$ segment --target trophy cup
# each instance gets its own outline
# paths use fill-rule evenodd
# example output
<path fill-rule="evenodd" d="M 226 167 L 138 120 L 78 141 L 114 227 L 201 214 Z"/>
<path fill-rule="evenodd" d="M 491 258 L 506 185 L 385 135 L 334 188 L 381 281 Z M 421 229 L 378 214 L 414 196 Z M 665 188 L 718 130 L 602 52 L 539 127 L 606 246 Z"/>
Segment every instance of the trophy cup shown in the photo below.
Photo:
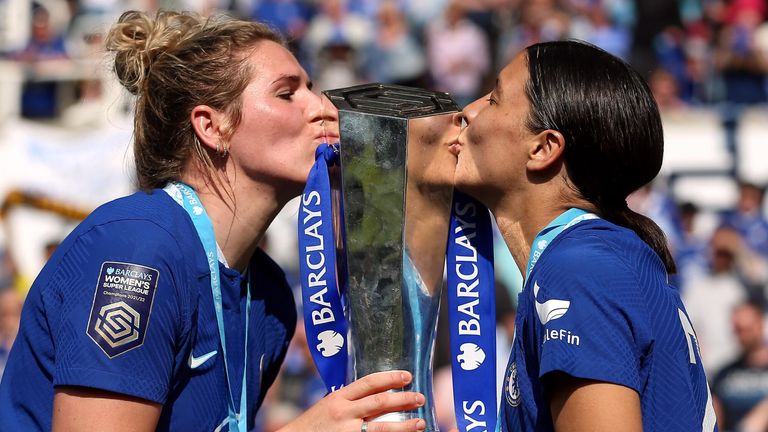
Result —
<path fill-rule="evenodd" d="M 448 94 L 394 85 L 368 84 L 323 92 L 339 110 L 340 132 L 340 168 L 330 171 L 335 197 L 337 248 L 339 284 L 345 300 L 345 313 L 349 322 L 349 355 L 348 382 L 375 372 L 400 369 L 413 373 L 411 389 L 425 394 L 426 403 L 416 411 L 388 414 L 377 419 L 381 421 L 399 421 L 414 418 L 425 418 L 428 431 L 437 431 L 432 390 L 432 362 L 450 219 L 456 156 L 449 151 L 449 146 L 459 132 L 453 117 L 460 110 Z"/>

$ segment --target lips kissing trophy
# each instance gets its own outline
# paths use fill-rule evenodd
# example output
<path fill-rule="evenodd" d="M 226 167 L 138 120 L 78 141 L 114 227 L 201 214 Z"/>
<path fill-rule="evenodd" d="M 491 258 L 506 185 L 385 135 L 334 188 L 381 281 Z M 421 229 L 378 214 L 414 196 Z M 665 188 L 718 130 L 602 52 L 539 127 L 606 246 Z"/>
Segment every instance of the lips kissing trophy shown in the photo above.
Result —
<path fill-rule="evenodd" d="M 408 370 L 414 377 L 409 389 L 426 395 L 426 403 L 417 410 L 387 414 L 370 421 L 398 421 L 422 417 L 427 423 L 426 431 L 437 431 L 432 384 L 432 365 L 440 297 L 446 274 L 447 278 L 455 409 L 460 430 L 494 430 L 496 421 L 495 372 L 495 310 L 490 217 L 486 209 L 473 199 L 452 189 L 457 158 L 449 149 L 457 134 L 456 115 L 460 109 L 448 94 L 394 85 L 368 84 L 323 92 L 339 112 L 340 144 L 318 146 L 315 165 L 309 176 L 298 217 L 302 296 L 307 340 L 318 370 L 330 393 L 357 379 L 377 371 Z"/>

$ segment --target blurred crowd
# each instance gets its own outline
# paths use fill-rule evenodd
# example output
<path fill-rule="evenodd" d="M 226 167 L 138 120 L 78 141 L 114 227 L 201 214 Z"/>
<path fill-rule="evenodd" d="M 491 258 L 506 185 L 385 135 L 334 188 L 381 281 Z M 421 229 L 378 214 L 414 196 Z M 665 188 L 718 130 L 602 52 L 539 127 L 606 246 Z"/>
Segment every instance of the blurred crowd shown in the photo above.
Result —
<path fill-rule="evenodd" d="M 628 61 L 646 78 L 663 113 L 689 109 L 716 110 L 725 129 L 736 131 L 742 111 L 768 102 L 768 5 L 766 0 L 234 0 L 2 0 L 0 14 L 18 13 L 22 21 L 6 15 L 0 31 L 21 24 L 26 37 L 0 37 L 0 64 L 14 65 L 20 73 L 18 97 L 11 110 L 25 121 L 86 128 L 103 115 L 103 105 L 89 103 L 103 98 L 108 84 L 99 67 L 103 32 L 124 9 L 183 9 L 205 14 L 221 12 L 267 22 L 281 31 L 319 90 L 372 82 L 415 86 L 449 92 L 461 107 L 490 90 L 495 74 L 522 48 L 534 42 L 573 38 L 588 41 Z M 740 178 L 735 167 L 724 170 L 738 190 L 735 201 L 714 209 L 675 197 L 664 177 L 631 196 L 630 207 L 654 219 L 666 232 L 679 268 L 671 280 L 681 293 L 697 333 L 696 337 L 709 377 L 721 430 L 768 430 L 768 348 L 764 326 L 768 310 L 768 227 L 763 180 Z M 258 431 L 271 432 L 326 394 L 316 374 L 300 324 L 282 373 L 259 414 Z M 23 298 L 29 281 L 18 277 L 12 256 L 0 243 L 0 373 L 14 337 Z M 497 258 L 500 357 L 505 359 L 514 328 L 514 309 L 522 279 L 502 250 Z M 435 382 L 439 422 L 444 429 L 452 425 L 447 345 L 441 335 L 436 352 Z M 283 253 L 280 258 L 290 278 L 296 279 L 295 255 Z M 284 243 L 281 235 L 271 235 L 268 249 Z M 11 203 L 4 197 L 0 217 L 5 217 Z M 739 142 L 722 143 L 735 152 Z M 47 254 L 56 244 L 45 244 Z"/>
<path fill-rule="evenodd" d="M 99 35 L 96 29 L 113 21 L 120 12 L 131 7 L 144 10 L 167 8 L 194 10 L 204 14 L 220 12 L 268 22 L 284 34 L 299 59 L 321 88 L 332 88 L 370 81 L 422 86 L 449 92 L 463 105 L 488 88 L 488 81 L 520 48 L 539 41 L 573 38 L 589 41 L 630 62 L 649 80 L 664 108 L 725 102 L 748 104 L 766 102 L 765 76 L 767 71 L 768 31 L 765 0 L 320 0 L 4 0 L 6 4 L 28 3 L 30 25 L 25 43 L 0 45 L 1 56 L 31 66 L 37 61 L 88 56 L 87 46 Z M 42 118 L 56 116 L 55 91 L 39 82 L 25 86 L 21 109 L 24 116 Z"/>

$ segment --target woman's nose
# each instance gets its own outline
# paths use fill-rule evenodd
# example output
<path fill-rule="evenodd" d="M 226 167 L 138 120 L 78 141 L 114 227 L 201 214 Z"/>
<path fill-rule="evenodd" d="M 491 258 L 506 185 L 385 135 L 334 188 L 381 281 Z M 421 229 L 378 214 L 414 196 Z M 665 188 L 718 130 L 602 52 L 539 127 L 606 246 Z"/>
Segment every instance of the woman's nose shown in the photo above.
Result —
<path fill-rule="evenodd" d="M 454 113 L 452 119 L 452 123 L 453 125 L 462 129 L 468 124 L 464 111 L 460 111 L 456 113 Z"/>
<path fill-rule="evenodd" d="M 312 121 L 333 122 L 338 122 L 338 111 L 334 104 L 324 95 L 319 94 L 317 103 L 313 107 L 311 113 Z"/>
<path fill-rule="evenodd" d="M 482 103 L 488 98 L 480 98 L 465 106 L 462 112 L 463 118 L 462 118 L 464 123 L 462 127 L 465 127 L 471 123 L 481 109 Z"/>

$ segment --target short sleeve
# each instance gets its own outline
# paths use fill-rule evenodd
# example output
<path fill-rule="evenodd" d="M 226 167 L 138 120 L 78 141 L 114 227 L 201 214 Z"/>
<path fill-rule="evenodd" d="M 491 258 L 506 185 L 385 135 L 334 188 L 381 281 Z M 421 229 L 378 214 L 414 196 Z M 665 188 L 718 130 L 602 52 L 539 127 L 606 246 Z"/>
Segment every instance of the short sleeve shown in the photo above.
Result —
<path fill-rule="evenodd" d="M 43 290 L 45 308 L 55 348 L 55 368 L 53 380 L 55 386 L 81 386 L 105 390 L 163 403 L 168 395 L 176 354 L 183 341 L 182 337 L 188 330 L 188 301 L 182 293 L 187 284 L 179 247 L 170 233 L 150 221 L 142 220 L 121 220 L 95 226 L 75 238 L 59 256 L 56 269 Z"/>
<path fill-rule="evenodd" d="M 554 371 L 559 371 L 575 377 L 615 383 L 640 391 L 642 386 L 641 362 L 649 345 L 649 322 L 634 269 L 629 267 L 617 253 L 595 236 L 579 239 L 565 239 L 555 246 L 552 254 L 540 262 L 532 275 L 531 285 L 534 295 L 535 333 L 540 352 L 540 377 Z"/>

